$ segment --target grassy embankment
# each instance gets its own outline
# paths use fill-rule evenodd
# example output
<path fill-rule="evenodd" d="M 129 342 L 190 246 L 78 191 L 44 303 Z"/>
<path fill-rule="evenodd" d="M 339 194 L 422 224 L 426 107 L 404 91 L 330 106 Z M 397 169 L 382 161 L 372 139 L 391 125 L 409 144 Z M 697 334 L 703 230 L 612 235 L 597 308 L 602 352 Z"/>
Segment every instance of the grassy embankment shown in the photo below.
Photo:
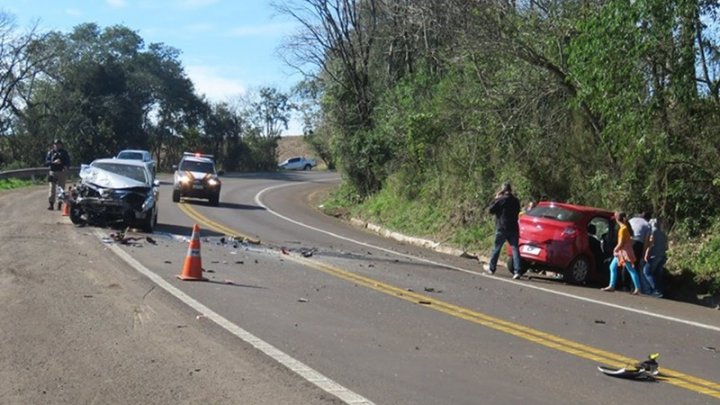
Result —
<path fill-rule="evenodd" d="M 11 178 L 12 179 L 6 179 L 0 180 L 0 190 L 7 190 L 28 187 L 36 184 L 29 180 L 23 180 Z"/>
<path fill-rule="evenodd" d="M 327 213 L 347 217 L 357 217 L 386 227 L 398 232 L 434 240 L 472 252 L 489 254 L 493 237 L 493 220 L 488 214 L 480 223 L 470 224 L 459 224 L 453 217 L 453 199 L 449 197 L 445 203 L 427 203 L 420 199 L 408 201 L 388 187 L 369 199 L 359 204 L 353 204 L 343 192 L 343 187 L 335 191 L 324 203 L 324 208 Z M 687 237 L 682 229 L 673 229 L 669 232 L 670 246 L 666 268 L 666 297 L 714 307 L 720 306 L 720 221 L 715 221 L 711 231 L 697 238 Z"/>

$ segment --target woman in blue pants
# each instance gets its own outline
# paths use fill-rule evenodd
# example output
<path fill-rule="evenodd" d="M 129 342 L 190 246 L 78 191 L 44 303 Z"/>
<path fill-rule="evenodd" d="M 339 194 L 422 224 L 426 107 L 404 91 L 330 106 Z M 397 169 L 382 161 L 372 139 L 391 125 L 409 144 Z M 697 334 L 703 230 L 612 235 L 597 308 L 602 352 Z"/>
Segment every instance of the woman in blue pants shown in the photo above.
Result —
<path fill-rule="evenodd" d="M 627 214 L 623 212 L 615 212 L 615 218 L 619 227 L 617 240 L 619 241 L 614 249 L 614 257 L 609 267 L 610 273 L 610 278 L 609 285 L 601 290 L 606 291 L 614 291 L 617 277 L 617 270 L 619 266 L 623 266 L 630 274 L 635 289 L 630 293 L 637 296 L 640 292 L 640 286 L 638 274 L 632 265 L 635 260 L 634 252 L 632 246 L 631 229 L 628 222 Z"/>

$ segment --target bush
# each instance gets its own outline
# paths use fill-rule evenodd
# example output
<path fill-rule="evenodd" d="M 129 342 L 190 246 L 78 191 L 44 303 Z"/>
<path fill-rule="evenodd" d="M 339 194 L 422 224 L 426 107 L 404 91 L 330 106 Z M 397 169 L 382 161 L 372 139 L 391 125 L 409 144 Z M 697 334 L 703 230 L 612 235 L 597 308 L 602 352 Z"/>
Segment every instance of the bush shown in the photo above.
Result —
<path fill-rule="evenodd" d="M 0 180 L 0 190 L 6 190 L 19 188 L 26 187 L 33 185 L 33 182 L 29 180 L 23 180 L 12 178 L 10 179 L 6 179 Z"/>
<path fill-rule="evenodd" d="M 720 294 L 720 216 L 712 219 L 712 224 L 706 233 L 696 237 L 688 236 L 690 232 L 684 227 L 678 227 L 673 236 L 676 241 L 671 248 L 669 269 L 675 274 L 680 274 L 684 273 L 691 274 L 694 281 L 698 287 L 698 293 L 705 294 Z"/>

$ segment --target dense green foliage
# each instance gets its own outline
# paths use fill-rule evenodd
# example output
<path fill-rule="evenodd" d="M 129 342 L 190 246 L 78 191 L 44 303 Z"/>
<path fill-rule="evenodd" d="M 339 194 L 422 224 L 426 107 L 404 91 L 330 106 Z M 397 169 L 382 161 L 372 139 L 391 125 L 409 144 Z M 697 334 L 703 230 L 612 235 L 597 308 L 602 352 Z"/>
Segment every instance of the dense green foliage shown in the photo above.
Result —
<path fill-rule="evenodd" d="M 71 33 L 50 32 L 19 35 L 11 24 L 0 24 L 0 35 L 7 39 L 0 43 L 0 63 L 8 70 L 0 82 L 0 95 L 7 95 L 6 102 L 0 103 L 0 169 L 40 166 L 51 141 L 57 137 L 63 140 L 74 164 L 87 163 L 97 158 L 112 156 L 122 149 L 135 148 L 152 150 L 160 169 L 169 169 L 172 164 L 177 163 L 182 152 L 188 150 L 214 154 L 220 167 L 230 170 L 273 170 L 276 166 L 275 149 L 282 129 L 286 128 L 292 106 L 287 95 L 273 88 L 263 88 L 245 97 L 236 107 L 225 103 L 214 104 L 197 95 L 178 58 L 179 51 L 166 45 L 154 43 L 147 46 L 137 33 L 123 26 L 102 28 L 90 23 L 77 26 Z M 0 13 L 0 22 L 10 22 L 8 14 Z"/>
<path fill-rule="evenodd" d="M 322 141 L 342 170 L 346 182 L 337 198 L 364 214 L 406 231 L 448 239 L 467 246 L 483 244 L 491 230 L 484 208 L 502 181 L 511 181 L 522 200 L 550 199 L 635 212 L 647 209 L 666 220 L 678 239 L 690 244 L 707 232 L 717 231 L 720 212 L 720 136 L 720 50 L 718 2 L 714 0 L 639 0 L 499 2 L 495 1 L 297 0 L 283 3 L 278 9 L 302 21 L 305 29 L 289 42 L 288 51 L 295 55 L 297 64 L 313 64 L 319 69 L 310 77 L 322 110 L 314 115 L 315 143 Z M 720 258 L 711 250 L 718 240 L 706 237 L 700 253 L 687 261 L 686 250 L 676 249 L 670 265 L 676 268 L 695 266 L 700 280 L 720 266 Z"/>
<path fill-rule="evenodd" d="M 11 178 L 12 179 L 6 179 L 0 180 L 0 190 L 7 190 L 26 187 L 33 185 L 33 182 L 29 180 L 23 180 Z"/>

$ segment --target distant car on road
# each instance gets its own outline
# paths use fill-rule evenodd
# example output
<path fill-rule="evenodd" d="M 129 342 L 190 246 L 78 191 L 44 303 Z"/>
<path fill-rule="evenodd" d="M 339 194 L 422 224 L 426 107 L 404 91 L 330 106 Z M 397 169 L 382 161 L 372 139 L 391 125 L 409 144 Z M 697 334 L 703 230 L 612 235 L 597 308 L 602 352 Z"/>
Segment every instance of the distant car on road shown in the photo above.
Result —
<path fill-rule="evenodd" d="M 287 159 L 278 165 L 278 168 L 282 170 L 310 170 L 317 165 L 316 159 L 308 159 L 304 157 L 292 157 Z"/>
<path fill-rule="evenodd" d="M 150 167 L 154 177 L 156 174 L 156 163 L 152 156 L 150 152 L 146 150 L 131 149 L 127 149 L 121 151 L 117 154 L 116 159 L 140 160 L 147 163 Z"/>
<path fill-rule="evenodd" d="M 216 171 L 214 160 L 212 155 L 185 152 L 178 165 L 172 166 L 175 170 L 174 177 L 172 198 L 173 202 L 179 202 L 181 198 L 187 197 L 207 199 L 211 205 L 215 206 L 219 205 L 219 199 L 221 188 L 221 182 Z"/>
<path fill-rule="evenodd" d="M 605 278 L 616 238 L 615 233 L 614 213 L 603 209 L 562 203 L 543 201 L 519 218 L 519 245 L 522 271 L 538 271 L 547 270 L 562 274 L 567 281 L 576 284 L 583 284 L 591 280 L 601 281 Z M 508 247 L 508 268 L 513 269 L 512 256 Z"/>

